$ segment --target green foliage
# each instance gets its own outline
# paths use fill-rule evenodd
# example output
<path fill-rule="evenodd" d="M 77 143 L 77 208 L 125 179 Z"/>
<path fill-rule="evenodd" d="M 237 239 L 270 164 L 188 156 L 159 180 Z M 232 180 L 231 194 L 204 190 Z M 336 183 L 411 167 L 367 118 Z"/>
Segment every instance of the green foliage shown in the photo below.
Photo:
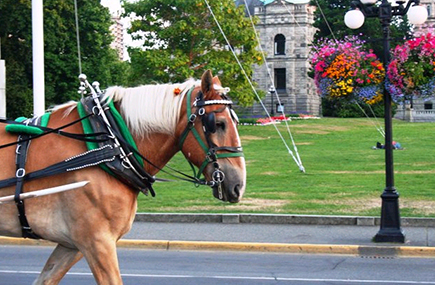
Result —
<path fill-rule="evenodd" d="M 80 98 L 77 92 L 79 71 L 78 63 L 75 18 L 73 1 L 61 0 L 45 0 L 44 5 L 44 35 L 46 107 Z M 30 116 L 32 112 L 32 65 L 31 0 L 1 0 L 0 5 L 0 33 L 2 57 L 6 61 L 7 77 L 7 117 L 16 117 L 21 115 Z M 111 21 L 108 9 L 101 6 L 98 0 L 78 1 L 79 25 L 83 73 L 87 74 L 89 79 L 99 81 L 102 87 L 114 84 L 124 84 L 128 67 L 127 63 L 120 62 L 114 50 L 110 48 L 112 37 L 109 30 Z"/>
<path fill-rule="evenodd" d="M 129 32 L 133 37 L 144 41 L 142 48 L 129 48 L 132 66 L 132 73 L 129 83 L 134 85 L 153 82 L 181 82 L 191 77 L 199 78 L 205 70 L 209 69 L 231 88 L 231 96 L 242 105 L 253 104 L 254 96 L 251 89 L 211 14 L 203 0 L 142 0 L 135 2 L 123 1 L 126 15 L 137 15 L 137 20 L 133 21 Z M 250 78 L 253 72 L 253 64 L 262 64 L 261 54 L 256 50 L 255 32 L 251 25 L 250 19 L 244 16 L 244 7 L 236 7 L 233 0 L 208 1 L 214 13 L 229 41 L 236 52 L 243 67 Z"/>

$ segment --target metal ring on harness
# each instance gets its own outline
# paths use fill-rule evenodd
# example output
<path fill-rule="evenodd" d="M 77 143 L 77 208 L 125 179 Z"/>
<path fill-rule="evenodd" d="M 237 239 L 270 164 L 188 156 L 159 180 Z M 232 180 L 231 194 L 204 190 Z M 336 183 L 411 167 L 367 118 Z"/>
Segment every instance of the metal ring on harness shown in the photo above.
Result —
<path fill-rule="evenodd" d="M 25 176 L 26 172 L 24 168 L 20 168 L 18 169 L 17 169 L 16 173 L 16 177 L 19 178 L 21 178 Z"/>
<path fill-rule="evenodd" d="M 102 110 L 97 106 L 93 106 L 92 109 L 92 113 L 95 115 L 100 115 Z M 95 110 L 96 108 L 97 112 Z"/>
<path fill-rule="evenodd" d="M 213 172 L 212 176 L 213 180 L 214 181 L 220 184 L 221 183 L 225 180 L 225 176 L 224 172 L 223 172 L 219 169 L 217 169 Z"/>
<path fill-rule="evenodd" d="M 127 169 L 131 169 L 132 168 L 130 163 L 125 160 L 124 159 L 121 163 L 123 167 Z"/>

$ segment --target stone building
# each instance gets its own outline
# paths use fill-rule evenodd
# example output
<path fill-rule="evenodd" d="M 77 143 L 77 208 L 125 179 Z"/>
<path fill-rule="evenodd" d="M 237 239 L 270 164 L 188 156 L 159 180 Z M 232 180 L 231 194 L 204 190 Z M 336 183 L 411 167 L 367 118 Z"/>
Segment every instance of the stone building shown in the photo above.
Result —
<path fill-rule="evenodd" d="M 256 66 L 254 70 L 253 79 L 258 85 L 259 89 L 268 93 L 262 101 L 271 115 L 281 114 L 283 110 L 287 114 L 304 114 L 319 115 L 321 103 L 320 98 L 316 91 L 314 81 L 306 75 L 309 67 L 308 57 L 311 43 L 314 37 L 315 29 L 312 25 L 314 21 L 314 7 L 308 4 L 309 0 L 252 0 L 248 2 L 250 14 L 259 18 L 259 22 L 256 27 L 260 40 L 262 49 L 266 54 L 266 63 L 261 66 Z M 251 110 L 254 115 L 266 114 L 260 104 L 255 103 Z M 277 102 L 276 94 L 271 95 L 270 90 L 274 84 L 282 106 Z M 244 4 L 245 0 L 239 0 L 237 4 Z"/>

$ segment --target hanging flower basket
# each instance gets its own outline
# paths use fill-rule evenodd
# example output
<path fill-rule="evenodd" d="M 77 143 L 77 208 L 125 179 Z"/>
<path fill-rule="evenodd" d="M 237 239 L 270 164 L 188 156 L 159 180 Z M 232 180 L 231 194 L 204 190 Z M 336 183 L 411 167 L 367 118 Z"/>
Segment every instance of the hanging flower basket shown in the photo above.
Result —
<path fill-rule="evenodd" d="M 428 33 L 417 38 L 407 41 L 402 45 L 396 46 L 392 53 L 392 60 L 388 66 L 387 79 L 386 85 L 394 101 L 402 101 L 411 97 L 424 98 L 433 97 L 435 89 L 435 35 Z"/>
<path fill-rule="evenodd" d="M 343 97 L 351 100 L 360 99 L 369 104 L 373 104 L 382 100 L 382 88 L 385 75 L 384 67 L 375 54 L 371 51 L 366 52 L 363 48 L 363 42 L 357 37 L 348 37 L 343 40 L 333 40 L 329 39 L 319 42 L 313 46 L 310 62 L 314 72 L 314 79 L 318 92 L 322 97 L 333 98 L 338 98 Z"/>

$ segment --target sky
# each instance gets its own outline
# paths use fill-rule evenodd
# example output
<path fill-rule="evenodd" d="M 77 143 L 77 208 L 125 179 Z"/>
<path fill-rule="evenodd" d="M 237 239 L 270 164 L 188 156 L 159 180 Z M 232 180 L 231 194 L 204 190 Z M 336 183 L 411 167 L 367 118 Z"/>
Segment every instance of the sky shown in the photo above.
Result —
<path fill-rule="evenodd" d="M 130 35 L 127 33 L 127 29 L 130 25 L 130 20 L 127 18 L 122 18 L 121 21 L 124 27 L 124 60 L 130 60 L 126 47 L 129 46 L 140 46 L 140 43 L 136 43 L 132 40 Z M 100 3 L 104 6 L 109 8 L 111 14 L 114 15 L 118 15 L 122 12 L 122 8 L 119 0 L 101 0 Z"/>
<path fill-rule="evenodd" d="M 100 1 L 101 5 L 102 5 L 109 8 L 111 13 L 115 13 L 116 15 L 116 12 L 121 10 L 121 5 L 119 0 L 102 0 Z"/>

